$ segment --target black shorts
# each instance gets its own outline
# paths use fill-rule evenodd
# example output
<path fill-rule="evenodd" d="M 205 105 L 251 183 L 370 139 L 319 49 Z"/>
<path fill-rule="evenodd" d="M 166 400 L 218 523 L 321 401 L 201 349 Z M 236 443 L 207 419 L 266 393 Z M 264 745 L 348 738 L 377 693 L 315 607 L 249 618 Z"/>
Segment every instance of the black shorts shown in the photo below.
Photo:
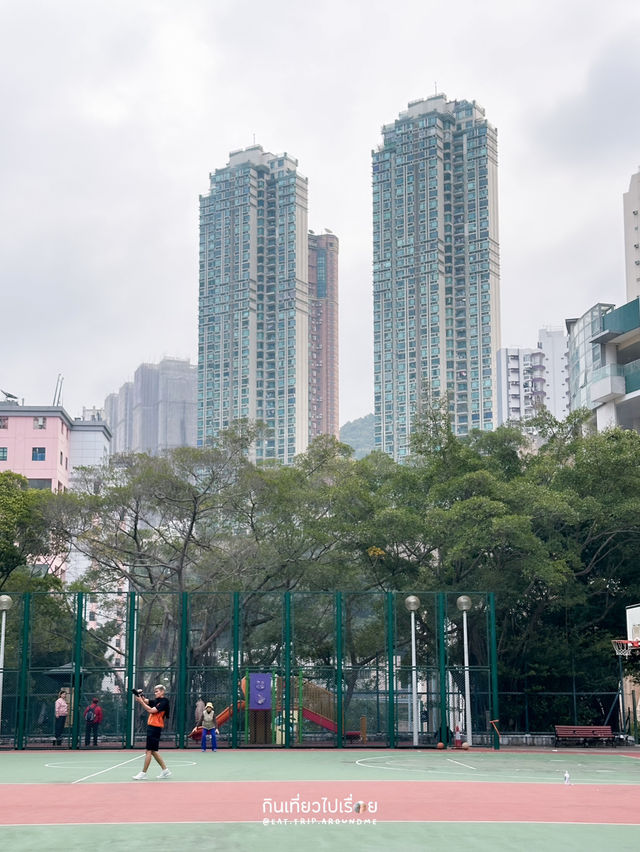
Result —
<path fill-rule="evenodd" d="M 150 726 L 147 727 L 146 742 L 146 751 L 159 751 L 160 740 L 162 729 L 158 727 Z"/>

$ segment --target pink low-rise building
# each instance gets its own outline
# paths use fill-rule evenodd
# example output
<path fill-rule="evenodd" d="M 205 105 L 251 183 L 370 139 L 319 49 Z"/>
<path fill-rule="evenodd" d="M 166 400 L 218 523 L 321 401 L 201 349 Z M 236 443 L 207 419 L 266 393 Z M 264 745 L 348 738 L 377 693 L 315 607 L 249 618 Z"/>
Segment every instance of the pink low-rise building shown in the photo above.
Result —
<path fill-rule="evenodd" d="M 79 457 L 79 449 L 86 445 L 87 431 L 93 432 L 97 442 L 95 452 L 106 457 L 111 436 L 107 424 L 101 421 L 72 420 L 62 406 L 26 406 L 7 401 L 0 404 L 0 472 L 8 470 L 21 474 L 29 481 L 29 487 L 61 492 L 69 488 L 73 467 L 82 464 L 97 464 L 103 459 Z"/>

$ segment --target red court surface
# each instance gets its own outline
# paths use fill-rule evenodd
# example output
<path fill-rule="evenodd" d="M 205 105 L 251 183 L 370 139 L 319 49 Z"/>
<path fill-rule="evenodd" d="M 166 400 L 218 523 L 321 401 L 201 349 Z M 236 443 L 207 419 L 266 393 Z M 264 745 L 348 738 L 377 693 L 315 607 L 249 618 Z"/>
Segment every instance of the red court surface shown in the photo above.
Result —
<path fill-rule="evenodd" d="M 450 821 L 640 825 L 637 786 L 581 785 L 510 783 L 378 781 L 281 781 L 181 783 L 145 781 L 82 786 L 56 785 L 0 785 L 0 825 L 66 825 L 96 823 L 178 823 L 201 822 L 204 815 L 207 822 L 262 822 L 267 819 L 277 820 L 367 818 L 382 822 L 407 821 L 443 822 Z M 375 803 L 375 807 L 358 814 L 342 808 L 344 802 Z"/>

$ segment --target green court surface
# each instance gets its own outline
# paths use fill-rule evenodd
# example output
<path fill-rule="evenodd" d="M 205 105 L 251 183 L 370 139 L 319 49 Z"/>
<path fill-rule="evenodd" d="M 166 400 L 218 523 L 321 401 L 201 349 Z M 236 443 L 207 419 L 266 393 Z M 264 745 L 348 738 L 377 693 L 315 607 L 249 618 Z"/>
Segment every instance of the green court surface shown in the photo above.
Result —
<path fill-rule="evenodd" d="M 595 748 L 588 750 L 561 749 L 557 751 L 530 752 L 434 750 L 421 751 L 375 750 L 219 750 L 215 753 L 192 750 L 162 752 L 173 775 L 170 783 L 189 782 L 314 780 L 445 781 L 562 783 L 565 771 L 569 771 L 572 784 L 640 784 L 640 751 L 613 751 Z M 141 767 L 143 752 L 120 751 L 101 751 L 0 752 L 0 784 L 78 784 L 128 782 Z"/>
<path fill-rule="evenodd" d="M 130 777 L 141 769 L 142 753 L 127 751 L 0 752 L 0 847 L 8 852 L 34 850 L 128 850 L 149 843 L 177 850 L 199 846 L 206 849 L 281 852 L 291 849 L 322 850 L 449 850 L 453 849 L 538 851 L 607 850 L 622 852 L 637 848 L 640 837 L 639 807 L 629 808 L 629 818 L 598 816 L 568 807 L 560 821 L 539 821 L 535 814 L 536 791 L 552 791 L 554 798 L 582 793 L 581 789 L 566 790 L 565 773 L 569 773 L 570 787 L 606 792 L 640 799 L 640 750 L 593 750 L 560 749 L 535 752 L 352 750 L 220 750 L 215 754 L 192 750 L 163 752 L 173 778 L 158 782 L 152 766 L 149 781 L 136 782 Z M 252 818 L 245 821 L 216 813 L 216 803 L 246 784 L 265 785 L 320 783 L 328 793 L 332 784 L 352 783 L 355 796 L 360 782 L 380 783 L 381 798 L 397 782 L 405 783 L 426 802 L 451 793 L 451 805 L 441 817 L 433 811 L 427 819 L 396 821 L 362 819 L 356 824 L 297 824 Z M 180 821 L 151 822 L 135 802 L 167 787 L 181 806 Z M 98 799 L 116 795 L 118 803 L 131 799 L 133 811 L 123 820 L 109 815 L 108 804 L 102 816 L 93 813 L 85 820 L 82 810 L 91 792 L 92 787 Z M 493 790 L 504 790 L 506 785 L 516 793 L 525 784 L 533 815 L 514 816 L 492 799 Z M 464 803 L 456 810 L 455 792 L 462 784 L 474 799 L 486 797 L 488 817 L 466 821 Z M 29 798 L 32 824 L 17 824 L 7 799 L 21 795 Z M 71 808 L 78 801 L 73 824 L 57 824 L 56 808 Z M 201 792 L 197 805 L 192 804 L 193 789 Z"/>
<path fill-rule="evenodd" d="M 35 850 L 111 852 L 121 852 L 153 846 L 177 852 L 197 848 L 203 852 L 250 852 L 254 849 L 264 852 L 339 852 L 383 852 L 387 849 L 402 852 L 454 852 L 468 850 L 489 852 L 579 852 L 630 852 L 638 849 L 638 826 L 606 826 L 480 823 L 450 823 L 399 823 L 368 826 L 334 826 L 266 827 L 249 824 L 200 824 L 159 826 L 139 825 L 57 826 L 53 828 L 2 828 L 2 848 L 8 852 L 31 852 Z"/>

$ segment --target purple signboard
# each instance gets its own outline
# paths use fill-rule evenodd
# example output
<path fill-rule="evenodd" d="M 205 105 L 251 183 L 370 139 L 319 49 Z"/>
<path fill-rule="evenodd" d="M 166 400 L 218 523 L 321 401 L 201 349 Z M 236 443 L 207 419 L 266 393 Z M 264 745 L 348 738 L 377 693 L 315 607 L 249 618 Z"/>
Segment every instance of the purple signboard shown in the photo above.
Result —
<path fill-rule="evenodd" d="M 249 675 L 249 710 L 271 710 L 271 674 L 253 673 Z"/>

